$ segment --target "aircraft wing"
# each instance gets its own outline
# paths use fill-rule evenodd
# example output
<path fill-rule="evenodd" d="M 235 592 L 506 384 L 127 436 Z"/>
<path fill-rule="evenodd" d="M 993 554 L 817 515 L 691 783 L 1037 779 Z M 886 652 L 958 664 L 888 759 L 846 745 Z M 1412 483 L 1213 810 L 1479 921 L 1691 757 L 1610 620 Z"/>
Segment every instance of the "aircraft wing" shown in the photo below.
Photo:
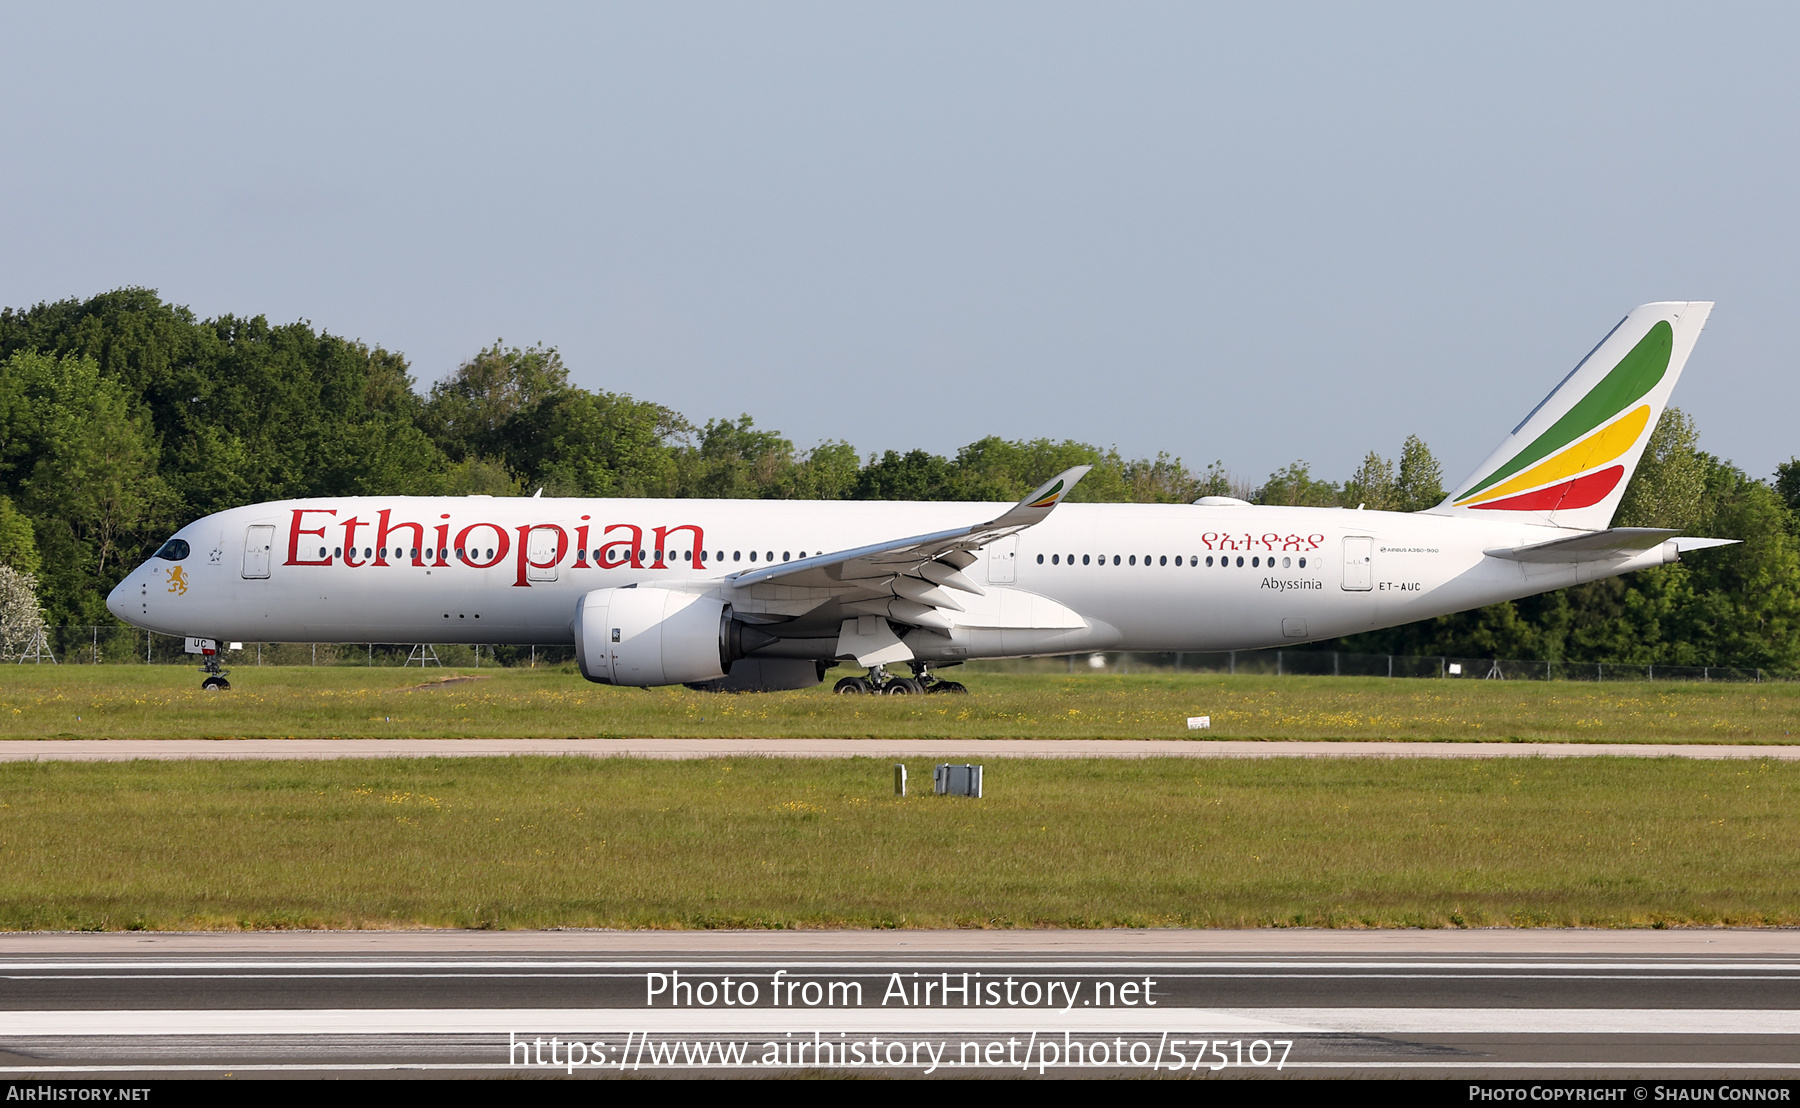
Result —
<path fill-rule="evenodd" d="M 952 592 L 984 596 L 984 590 L 960 571 L 977 562 L 975 550 L 1041 522 L 1092 467 L 1084 464 L 1061 472 L 998 517 L 982 523 L 863 546 L 733 574 L 724 580 L 739 590 L 765 586 L 828 590 L 834 595 L 859 594 L 858 600 L 879 601 L 884 615 L 917 626 L 948 630 L 951 622 L 937 609 L 964 610 Z"/>
<path fill-rule="evenodd" d="M 1664 543 L 1679 534 L 1677 529 L 1645 528 L 1612 528 L 1520 547 L 1490 549 L 1483 551 L 1487 556 L 1515 561 L 1541 563 L 1566 563 L 1606 560 L 1632 556 Z M 1676 538 L 1678 552 L 1732 544 L 1737 540 L 1690 538 Z"/>

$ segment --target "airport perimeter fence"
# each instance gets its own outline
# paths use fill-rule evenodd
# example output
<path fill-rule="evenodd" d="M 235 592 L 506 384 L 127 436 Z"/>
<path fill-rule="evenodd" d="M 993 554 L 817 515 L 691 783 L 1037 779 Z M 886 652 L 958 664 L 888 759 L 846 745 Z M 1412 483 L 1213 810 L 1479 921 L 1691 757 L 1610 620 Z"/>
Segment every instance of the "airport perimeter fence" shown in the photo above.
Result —
<path fill-rule="evenodd" d="M 970 671 L 1004 673 L 1140 673 L 1247 674 L 1277 676 L 1345 676 L 1446 679 L 1612 681 L 1699 681 L 1754 682 L 1800 679 L 1800 674 L 1776 673 L 1756 668 L 1721 666 L 1687 666 L 1370 654 L 1272 649 L 1201 653 L 1106 653 L 968 663 Z"/>
<path fill-rule="evenodd" d="M 1366 654 L 1327 651 L 1274 649 L 1202 653 L 1097 653 L 965 663 L 964 673 L 1037 673 L 1168 673 L 1511 680 L 1754 682 L 1800 680 L 1800 675 L 1745 667 L 1606 663 Z M 224 655 L 225 666 L 489 667 L 511 668 L 573 665 L 576 656 L 571 644 L 505 645 L 346 643 L 276 643 L 247 641 Z M 123 626 L 49 627 L 42 642 L 4 660 L 16 664 L 149 664 L 199 666 L 200 657 L 185 652 L 185 639 Z"/>
<path fill-rule="evenodd" d="M 557 666 L 576 661 L 572 644 L 509 645 L 243 642 L 225 652 L 223 663 L 228 669 L 250 666 L 327 666 L 459 668 Z M 129 627 L 103 626 L 48 627 L 42 643 L 4 659 L 13 664 L 136 664 L 200 666 L 202 657 L 186 652 L 186 639 Z"/>

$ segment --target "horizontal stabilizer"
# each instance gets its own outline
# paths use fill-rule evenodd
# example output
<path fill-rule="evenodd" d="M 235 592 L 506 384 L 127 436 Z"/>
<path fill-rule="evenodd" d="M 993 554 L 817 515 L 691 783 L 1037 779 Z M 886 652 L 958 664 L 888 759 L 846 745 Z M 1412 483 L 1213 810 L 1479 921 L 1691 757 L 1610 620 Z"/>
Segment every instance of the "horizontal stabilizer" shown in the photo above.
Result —
<path fill-rule="evenodd" d="M 1696 550 L 1715 548 L 1730 545 L 1739 544 L 1743 540 L 1695 537 L 1682 537 L 1674 540 L 1678 552 L 1683 553 Z"/>
<path fill-rule="evenodd" d="M 1679 532 L 1674 529 L 1648 528 L 1612 528 L 1520 547 L 1488 549 L 1484 551 L 1487 556 L 1522 562 L 1549 563 L 1566 563 L 1608 560 L 1633 556 L 1666 542 Z M 1678 540 L 1678 542 L 1699 542 L 1711 545 L 1732 540 Z"/>

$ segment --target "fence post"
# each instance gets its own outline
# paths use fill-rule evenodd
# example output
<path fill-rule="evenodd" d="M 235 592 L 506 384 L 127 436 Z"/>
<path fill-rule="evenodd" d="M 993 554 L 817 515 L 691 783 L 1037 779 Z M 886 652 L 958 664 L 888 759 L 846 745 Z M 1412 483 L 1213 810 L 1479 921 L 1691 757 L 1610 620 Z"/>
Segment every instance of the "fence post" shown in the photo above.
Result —
<path fill-rule="evenodd" d="M 1335 651 L 1332 653 L 1333 659 L 1333 673 L 1334 677 L 1341 675 L 1340 670 L 1339 652 Z"/>
<path fill-rule="evenodd" d="M 1283 676 L 1283 652 L 1279 649 L 1277 652 L 1277 676 Z"/>
<path fill-rule="evenodd" d="M 1394 676 L 1393 669 L 1393 657 L 1391 654 L 1387 656 L 1387 675 L 1390 679 Z"/>
<path fill-rule="evenodd" d="M 93 634 L 93 664 L 98 665 L 99 661 L 97 642 L 97 624 L 92 628 Z"/>
<path fill-rule="evenodd" d="M 1231 675 L 1235 675 L 1235 661 L 1236 651 L 1234 650 L 1229 651 L 1229 671 Z"/>

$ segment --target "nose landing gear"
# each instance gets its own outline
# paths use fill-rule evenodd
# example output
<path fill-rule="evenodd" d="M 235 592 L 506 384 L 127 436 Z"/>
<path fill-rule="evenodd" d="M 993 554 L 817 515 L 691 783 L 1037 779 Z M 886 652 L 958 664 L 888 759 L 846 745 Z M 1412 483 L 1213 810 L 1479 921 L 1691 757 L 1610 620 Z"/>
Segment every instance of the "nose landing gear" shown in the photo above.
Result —
<path fill-rule="evenodd" d="M 227 671 L 222 668 L 219 651 L 215 650 L 202 652 L 203 662 L 201 669 L 206 674 L 201 687 L 203 691 L 209 692 L 227 690 L 231 687 L 226 677 Z"/>

